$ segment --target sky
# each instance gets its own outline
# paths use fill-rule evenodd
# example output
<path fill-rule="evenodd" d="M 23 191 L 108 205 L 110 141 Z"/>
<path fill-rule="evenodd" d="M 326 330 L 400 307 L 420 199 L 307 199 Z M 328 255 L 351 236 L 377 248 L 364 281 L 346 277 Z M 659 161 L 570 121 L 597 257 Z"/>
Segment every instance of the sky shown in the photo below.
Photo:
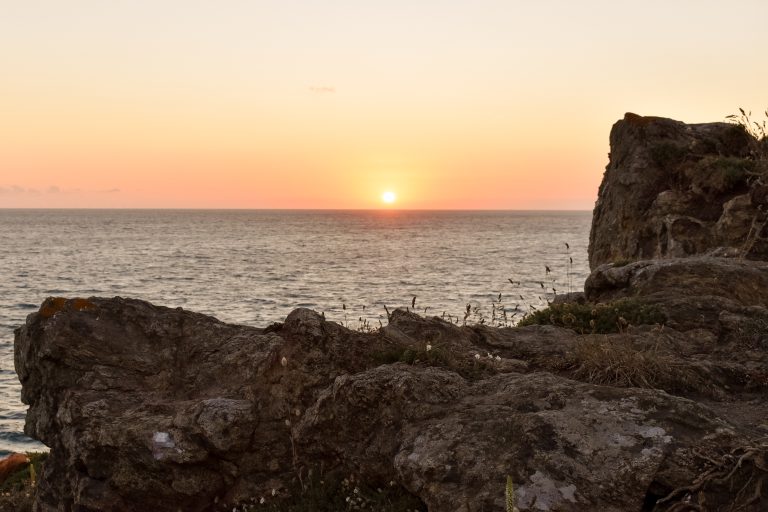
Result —
<path fill-rule="evenodd" d="M 722 121 L 741 107 L 762 113 L 768 105 L 768 68 L 765 64 L 764 36 L 768 7 L 766 0 L 529 1 L 311 0 L 193 0 L 69 1 L 0 0 L 0 208 L 241 208 L 592 209 L 607 160 L 609 128 L 628 111 L 694 122 Z M 381 200 L 386 191 L 397 197 L 389 206 Z"/>

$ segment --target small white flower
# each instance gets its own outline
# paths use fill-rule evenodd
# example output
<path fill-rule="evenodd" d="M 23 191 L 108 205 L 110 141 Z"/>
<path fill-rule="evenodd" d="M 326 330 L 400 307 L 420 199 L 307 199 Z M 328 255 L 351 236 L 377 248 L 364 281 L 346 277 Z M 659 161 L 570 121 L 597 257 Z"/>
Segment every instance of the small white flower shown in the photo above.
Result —
<path fill-rule="evenodd" d="M 259 501 L 260 504 L 264 504 L 266 501 L 267 500 L 263 497 L 261 497 Z"/>
<path fill-rule="evenodd" d="M 495 359 L 498 363 L 499 362 L 501 361 L 501 357 L 497 355 L 496 357 L 495 355 Z"/>
<path fill-rule="evenodd" d="M 285 421 L 285 425 L 288 427 L 291 427 L 291 423 L 290 419 L 286 419 Z"/>
<path fill-rule="evenodd" d="M 493 355 L 492 354 L 488 352 L 487 355 L 488 358 L 491 359 L 493 358 Z"/>
<path fill-rule="evenodd" d="M 432 345 L 430 344 L 426 344 L 426 350 L 427 352 L 431 351 L 432 347 Z"/>
<path fill-rule="evenodd" d="M 286 357 L 282 357 L 281 361 L 281 365 L 284 367 L 286 367 L 288 363 L 288 361 Z"/>
<path fill-rule="evenodd" d="M 276 496 L 277 494 L 277 490 L 273 488 L 271 492 L 272 496 Z"/>
<path fill-rule="evenodd" d="M 480 355 L 479 353 L 476 353 L 474 356 L 475 359 L 478 360 L 479 360 L 481 356 Z"/>

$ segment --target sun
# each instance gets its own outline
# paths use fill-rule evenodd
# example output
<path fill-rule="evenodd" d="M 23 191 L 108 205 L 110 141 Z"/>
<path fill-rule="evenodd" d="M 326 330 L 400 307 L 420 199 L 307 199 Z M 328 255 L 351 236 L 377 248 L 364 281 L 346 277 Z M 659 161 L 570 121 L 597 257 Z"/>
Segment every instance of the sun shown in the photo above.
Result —
<path fill-rule="evenodd" d="M 390 191 L 385 191 L 382 195 L 381 197 L 383 202 L 387 204 L 393 204 L 396 200 L 396 195 L 394 192 Z"/>

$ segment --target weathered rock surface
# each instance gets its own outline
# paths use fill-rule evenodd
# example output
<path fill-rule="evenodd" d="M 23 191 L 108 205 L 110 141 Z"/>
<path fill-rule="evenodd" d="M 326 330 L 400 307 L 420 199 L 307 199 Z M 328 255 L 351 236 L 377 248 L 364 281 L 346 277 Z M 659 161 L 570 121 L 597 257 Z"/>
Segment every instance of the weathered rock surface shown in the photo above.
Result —
<path fill-rule="evenodd" d="M 597 268 L 588 278 L 585 284 L 585 296 L 592 302 L 605 302 L 628 297 L 642 297 L 645 302 L 657 304 L 664 310 L 668 325 L 676 328 L 685 329 L 717 324 L 719 315 L 722 311 L 739 312 L 746 307 L 768 311 L 768 262 L 709 257 L 675 258 L 659 260 L 645 260 L 619 266 L 608 264 Z"/>
<path fill-rule="evenodd" d="M 505 477 L 510 474 L 517 484 L 519 510 L 608 511 L 644 510 L 658 498 L 693 481 L 705 466 L 697 453 L 713 457 L 750 443 L 758 426 L 736 421 L 707 405 L 658 390 L 593 385 L 557 367 L 584 338 L 573 331 L 550 326 L 498 329 L 483 326 L 463 327 L 397 310 L 389 325 L 374 335 L 352 332 L 308 310 L 295 310 L 284 323 L 265 330 L 225 324 L 200 314 L 154 306 L 136 299 L 48 299 L 16 334 L 16 367 L 23 385 L 23 400 L 30 405 L 25 432 L 52 447 L 38 490 L 36 510 L 201 511 L 286 489 L 310 470 L 338 468 L 373 483 L 394 482 L 435 511 L 503 510 Z M 381 361 L 391 352 L 418 351 L 414 364 Z M 639 327 L 632 335 L 641 344 L 653 336 Z M 765 400 L 751 398 L 750 407 L 766 410 Z M 675 342 L 686 345 L 684 333 Z"/>
<path fill-rule="evenodd" d="M 687 256 L 715 251 L 723 255 L 742 255 L 752 259 L 768 259 L 768 245 L 765 234 L 768 181 L 759 178 L 768 171 L 766 162 L 748 158 L 757 141 L 737 126 L 725 123 L 687 124 L 669 119 L 628 114 L 614 125 L 610 135 L 610 160 L 603 178 L 594 212 L 589 251 L 590 267 L 594 269 L 605 263 L 632 260 Z"/>

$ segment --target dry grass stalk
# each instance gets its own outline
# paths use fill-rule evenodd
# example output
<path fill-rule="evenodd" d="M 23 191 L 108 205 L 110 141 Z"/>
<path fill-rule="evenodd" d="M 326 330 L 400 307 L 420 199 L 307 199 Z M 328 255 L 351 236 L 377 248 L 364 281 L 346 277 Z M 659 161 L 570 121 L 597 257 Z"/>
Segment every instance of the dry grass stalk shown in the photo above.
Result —
<path fill-rule="evenodd" d="M 707 391 L 707 386 L 703 379 L 692 369 L 678 362 L 670 355 L 662 352 L 655 348 L 639 350 L 633 347 L 627 338 L 586 338 L 579 342 L 568 356 L 566 365 L 577 379 L 597 384 L 623 387 L 658 388 L 671 392 L 683 390 Z"/>

